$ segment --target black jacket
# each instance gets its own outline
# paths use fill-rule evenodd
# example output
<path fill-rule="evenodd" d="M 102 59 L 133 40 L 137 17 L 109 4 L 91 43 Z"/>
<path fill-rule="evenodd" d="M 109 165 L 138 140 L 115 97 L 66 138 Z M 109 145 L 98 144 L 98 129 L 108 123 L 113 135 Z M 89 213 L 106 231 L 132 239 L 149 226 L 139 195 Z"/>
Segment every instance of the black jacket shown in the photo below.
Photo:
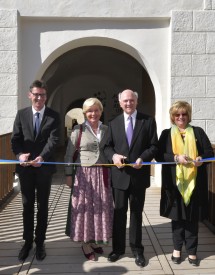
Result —
<path fill-rule="evenodd" d="M 136 121 L 132 139 L 130 149 L 128 144 L 125 131 L 124 117 L 123 113 L 114 119 L 109 123 L 108 134 L 108 139 L 104 151 L 110 163 L 112 163 L 112 158 L 115 153 L 123 155 L 127 157 L 126 162 L 129 163 L 133 163 L 139 158 L 146 162 L 150 162 L 155 156 L 158 150 L 158 141 L 156 129 L 156 124 L 155 119 L 147 115 L 137 112 Z M 135 169 L 131 167 L 127 166 L 120 169 L 115 166 L 111 167 L 112 182 L 112 186 L 118 189 L 125 190 L 129 187 L 130 179 L 134 185 L 136 189 L 144 189 L 150 186 L 150 165 L 146 165 L 139 169 Z"/>
<path fill-rule="evenodd" d="M 183 219 L 191 221 L 195 220 L 202 220 L 207 218 L 208 212 L 208 191 L 207 168 L 207 163 L 203 163 L 203 165 L 197 168 L 197 172 L 196 185 L 191 198 L 189 205 L 186 207 L 183 202 L 182 197 L 176 185 L 176 164 L 166 165 L 166 164 L 162 166 L 162 185 L 161 192 L 160 211 L 160 215 L 169 218 L 173 220 L 179 220 Z M 159 153 L 156 159 L 158 161 L 170 162 L 174 162 L 174 155 L 172 150 L 171 133 L 170 129 L 165 129 L 161 134 L 159 141 Z M 196 139 L 196 143 L 199 157 L 200 156 L 203 158 L 209 158 L 214 156 L 212 147 L 210 142 L 206 134 L 202 128 L 193 126 L 194 134 Z"/>
<path fill-rule="evenodd" d="M 34 138 L 33 120 L 33 116 L 32 107 L 28 107 L 18 111 L 14 122 L 13 131 L 11 140 L 12 150 L 17 157 L 18 158 L 21 153 L 30 153 L 30 157 L 29 160 L 33 159 L 38 156 L 42 156 L 45 162 L 54 162 L 54 152 L 59 141 L 59 127 L 60 123 L 59 114 L 53 110 L 47 107 L 45 109 L 42 121 L 40 127 L 38 135 Z M 55 165 L 43 165 L 39 168 L 45 170 L 48 172 L 55 172 L 56 169 Z M 19 173 L 25 169 L 29 169 L 26 167 L 24 167 L 18 164 L 16 167 L 16 172 Z"/>

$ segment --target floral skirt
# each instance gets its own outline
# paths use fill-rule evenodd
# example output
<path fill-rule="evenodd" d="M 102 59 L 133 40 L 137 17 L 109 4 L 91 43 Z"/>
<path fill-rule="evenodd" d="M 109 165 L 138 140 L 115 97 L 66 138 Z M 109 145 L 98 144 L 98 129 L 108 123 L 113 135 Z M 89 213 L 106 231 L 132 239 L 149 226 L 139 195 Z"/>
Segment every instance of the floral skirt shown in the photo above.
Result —
<path fill-rule="evenodd" d="M 78 167 L 76 172 L 71 200 L 71 208 L 70 231 L 70 238 L 74 241 L 102 243 L 107 244 L 112 235 L 113 213 L 113 206 L 112 189 L 110 185 L 110 177 L 108 168 L 100 167 Z"/>

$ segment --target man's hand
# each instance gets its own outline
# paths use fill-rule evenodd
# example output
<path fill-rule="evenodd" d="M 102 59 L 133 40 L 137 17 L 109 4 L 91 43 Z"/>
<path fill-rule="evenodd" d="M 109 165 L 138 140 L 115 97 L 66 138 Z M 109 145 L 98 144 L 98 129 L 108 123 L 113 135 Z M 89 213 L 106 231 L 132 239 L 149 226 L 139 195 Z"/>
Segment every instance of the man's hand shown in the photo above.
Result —
<path fill-rule="evenodd" d="M 142 162 L 143 162 L 141 158 L 138 158 L 135 163 L 135 164 L 132 165 L 132 167 L 136 169 L 140 169 L 142 166 Z"/>
<path fill-rule="evenodd" d="M 23 166 L 28 166 L 31 164 L 27 163 L 30 155 L 30 153 L 23 153 L 25 154 L 21 154 L 19 157 L 19 161 L 21 162 L 20 165 Z"/>
<path fill-rule="evenodd" d="M 119 168 L 123 168 L 125 166 L 124 161 L 125 158 L 126 160 L 126 157 L 122 155 L 116 154 L 114 154 L 112 159 L 114 164 Z"/>
<path fill-rule="evenodd" d="M 34 167 L 39 167 L 43 164 L 40 163 L 45 161 L 43 159 L 41 156 L 39 156 L 37 157 L 29 163 Z"/>

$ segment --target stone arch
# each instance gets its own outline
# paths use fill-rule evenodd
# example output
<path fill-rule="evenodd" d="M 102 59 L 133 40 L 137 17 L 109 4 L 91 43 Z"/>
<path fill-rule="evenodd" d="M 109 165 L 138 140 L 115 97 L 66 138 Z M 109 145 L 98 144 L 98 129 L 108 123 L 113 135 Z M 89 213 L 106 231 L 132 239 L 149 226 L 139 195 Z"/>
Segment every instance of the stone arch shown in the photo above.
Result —
<path fill-rule="evenodd" d="M 88 97 L 97 96 L 102 102 L 104 106 L 104 112 L 103 116 L 105 124 L 110 119 L 115 116 L 121 111 L 118 105 L 118 100 L 117 96 L 119 92 L 126 88 L 130 88 L 139 92 L 138 109 L 155 117 L 158 125 L 158 133 L 161 126 L 161 116 L 156 116 L 161 113 L 161 91 L 159 82 L 153 67 L 147 62 L 147 58 L 141 55 L 137 50 L 130 46 L 117 40 L 105 38 L 82 38 L 68 43 L 57 49 L 44 61 L 38 75 L 47 81 L 48 86 L 51 91 L 48 96 L 48 105 L 60 112 L 62 123 L 61 140 L 63 145 L 65 139 L 64 122 L 66 112 L 71 104 L 81 98 L 83 99 Z M 102 69 L 105 67 L 102 61 L 104 59 L 113 65 L 109 65 L 109 74 Z M 115 71 L 114 77 L 110 72 L 110 68 L 115 68 L 119 64 L 121 64 L 121 68 Z M 92 58 L 98 59 L 96 63 L 91 66 L 85 64 L 92 62 Z M 68 79 L 64 74 L 71 70 L 71 77 Z M 94 88 L 91 84 L 90 79 L 93 80 Z M 159 168 L 158 171 L 154 173 L 159 175 Z M 98 55 L 104 57 L 99 59 Z"/>

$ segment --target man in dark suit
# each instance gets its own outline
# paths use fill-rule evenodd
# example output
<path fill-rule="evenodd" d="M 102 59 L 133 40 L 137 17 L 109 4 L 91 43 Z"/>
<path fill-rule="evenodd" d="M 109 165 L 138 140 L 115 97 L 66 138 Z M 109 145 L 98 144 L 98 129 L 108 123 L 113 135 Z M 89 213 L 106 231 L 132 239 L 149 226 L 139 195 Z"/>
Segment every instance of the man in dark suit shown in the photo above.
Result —
<path fill-rule="evenodd" d="M 105 153 L 109 161 L 115 164 L 111 169 L 111 175 L 115 206 L 114 212 L 113 231 L 113 237 L 112 241 L 113 251 L 109 254 L 108 259 L 111 263 L 117 261 L 121 255 L 125 254 L 126 240 L 126 225 L 128 205 L 128 199 L 130 203 L 130 219 L 129 238 L 130 246 L 135 258 L 135 263 L 141 267 L 145 266 L 145 260 L 143 252 L 144 248 L 142 244 L 142 213 L 144 205 L 146 188 L 150 187 L 150 166 L 140 164 L 143 162 L 149 162 L 154 158 L 157 152 L 157 142 L 158 144 L 155 119 L 149 116 L 136 111 L 138 94 L 130 90 L 124 90 L 119 96 L 119 103 L 124 112 L 110 122 L 109 127 L 108 141 L 105 148 Z M 131 142 L 126 135 L 130 124 L 133 132 Z M 133 164 L 130 166 L 125 164 Z"/>
<path fill-rule="evenodd" d="M 37 80 L 31 84 L 28 96 L 32 103 L 32 106 L 18 111 L 15 119 L 11 141 L 13 151 L 20 163 L 16 167 L 16 173 L 18 173 L 21 187 L 23 206 L 23 228 L 24 226 L 23 238 L 25 241 L 24 245 L 21 250 L 18 257 L 20 261 L 24 261 L 27 257 L 32 247 L 34 239 L 36 245 L 36 258 L 39 260 L 43 260 L 46 256 L 44 241 L 46 236 L 48 213 L 48 203 L 51 186 L 52 176 L 56 169 L 54 165 L 41 164 L 44 162 L 54 162 L 53 154 L 59 139 L 59 122 L 60 124 L 59 114 L 53 110 L 45 106 L 45 104 L 47 97 L 47 88 L 44 82 Z M 37 222 L 35 230 L 35 240 L 34 237 L 34 209 L 35 197 L 36 195 L 37 207 Z"/>

